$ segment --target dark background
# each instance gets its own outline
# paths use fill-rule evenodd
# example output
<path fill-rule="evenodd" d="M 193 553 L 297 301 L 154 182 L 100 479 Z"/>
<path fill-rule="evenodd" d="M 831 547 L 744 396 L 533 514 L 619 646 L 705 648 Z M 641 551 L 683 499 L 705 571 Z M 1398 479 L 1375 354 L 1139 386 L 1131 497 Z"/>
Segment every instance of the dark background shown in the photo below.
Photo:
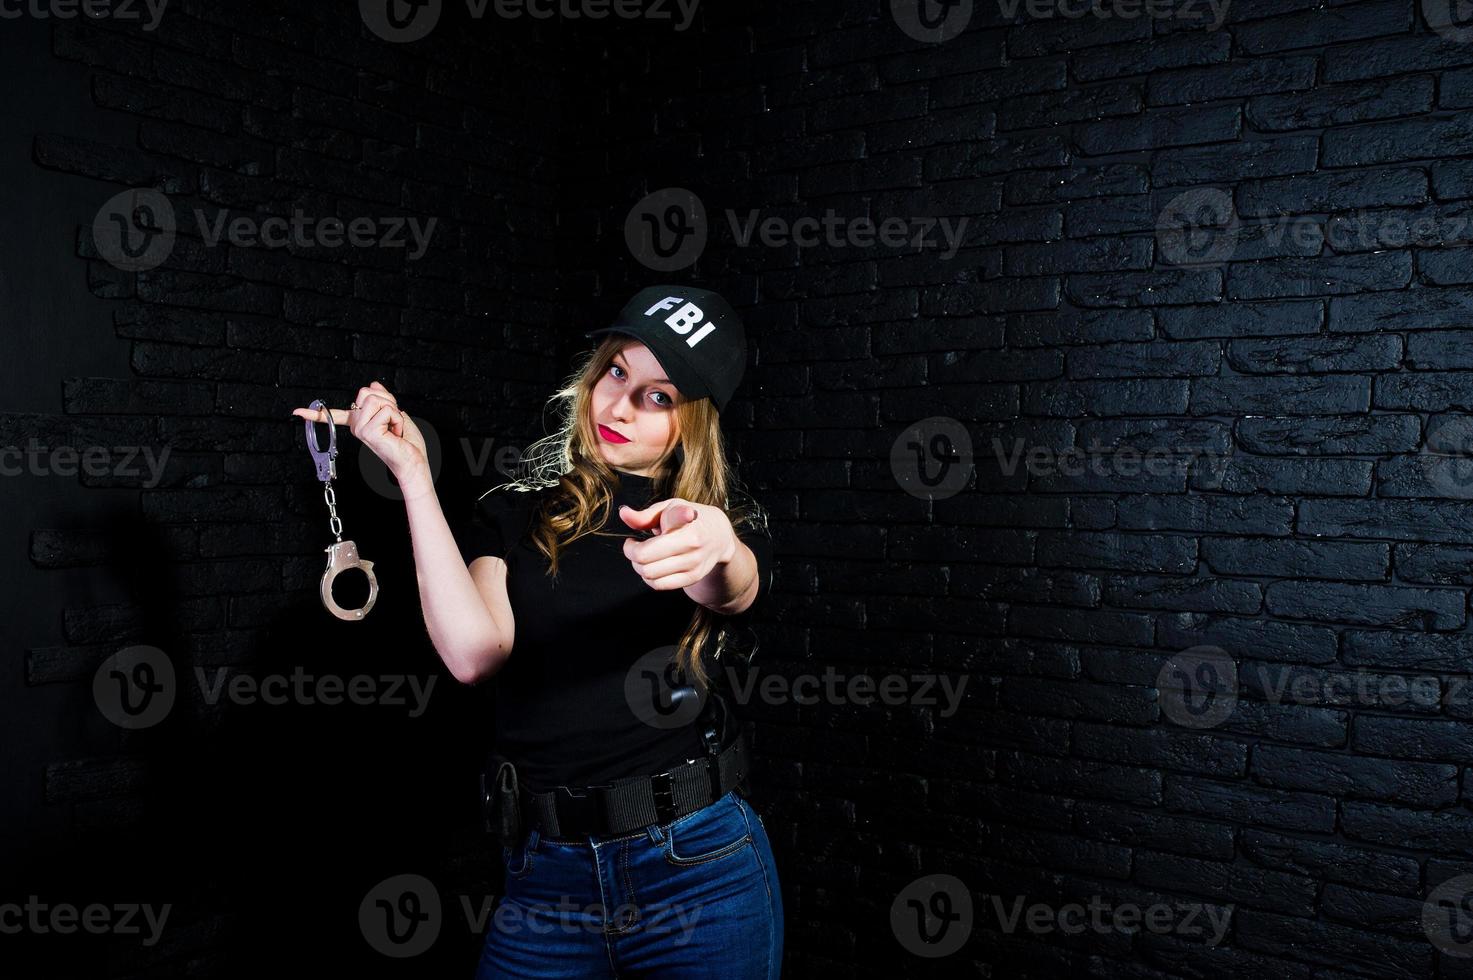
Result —
<path fill-rule="evenodd" d="M 1473 505 L 1428 455 L 1429 435 L 1473 409 L 1468 201 L 1473 198 L 1473 44 L 1431 31 L 1424 3 L 1269 0 L 1232 4 L 1221 30 L 1186 17 L 1038 17 L 978 4 L 966 34 L 936 45 L 910 39 L 883 3 L 707 2 L 683 33 L 666 22 L 474 20 L 455 2 L 428 39 L 392 45 L 368 32 L 354 4 L 179 0 L 151 33 L 113 19 L 8 18 L 0 27 L 6 235 L 0 237 L 0 445 L 169 446 L 166 478 L 21 476 L 0 481 L 10 655 L 0 676 L 0 901 L 172 903 L 164 938 L 0 935 L 0 954 L 21 976 L 158 977 L 345 971 L 359 975 L 469 976 L 481 942 L 452 912 L 433 951 L 405 961 L 375 954 L 358 930 L 358 901 L 388 875 L 425 874 L 450 904 L 497 892 L 500 864 L 476 825 L 474 772 L 489 729 L 482 692 L 456 687 L 423 633 L 402 505 L 372 486 L 351 443 L 339 463 L 339 510 L 383 588 L 369 625 L 331 620 L 316 599 L 328 518 L 293 408 L 321 396 L 338 407 L 375 377 L 442 437 L 441 502 L 462 508 L 496 475 L 468 466 L 456 440 L 523 447 L 541 433 L 541 406 L 586 340 L 642 284 L 694 280 L 721 290 L 745 314 L 752 366 L 724 421 L 750 485 L 770 511 L 780 567 L 759 653 L 771 671 L 967 676 L 963 710 L 841 703 L 744 705 L 757 753 L 756 802 L 772 835 L 787 911 L 785 976 L 1458 977 L 1470 961 L 1437 953 L 1421 923 L 1426 894 L 1473 867 L 1469 702 L 1423 708 L 1350 699 L 1274 705 L 1247 679 L 1232 717 L 1205 731 L 1166 718 L 1157 676 L 1178 652 L 1218 645 L 1248 679 L 1289 664 L 1315 682 L 1350 671 L 1433 676 L 1446 693 L 1466 678 Z M 190 224 L 162 268 L 127 274 L 98 258 L 90 227 L 103 202 L 125 188 L 161 189 L 181 210 L 437 217 L 431 251 L 413 263 L 401 251 L 205 248 Z M 157 645 L 179 665 L 270 673 L 439 675 L 430 708 L 178 705 L 160 726 L 125 732 L 99 715 L 90 687 L 97 665 L 128 644 Z M 1205 902 L 1233 908 L 1227 937 L 1000 931 L 990 895 L 1041 902 Z M 964 248 L 948 260 L 932 248 L 737 245 L 724 214 L 968 217 Z M 1220 484 L 1186 461 L 1161 476 L 1048 477 L 1001 473 L 984 458 L 993 441 L 1232 453 Z M 711 211 L 711 243 L 693 269 L 653 273 L 630 256 L 623 221 L 643 195 L 670 186 L 693 189 Z M 890 926 L 894 897 L 920 875 L 961 878 L 977 912 L 967 948 L 941 960 L 907 954 Z M 975 481 L 951 497 L 909 491 L 890 463 L 905 428 L 936 416 L 964 425 L 978 454 Z M 1244 226 L 1226 262 L 1173 262 L 1157 225 L 1184 191 L 1226 193 Z M 1453 239 L 1416 244 L 1353 234 L 1390 216 L 1443 223 Z M 1285 216 L 1309 235 L 1266 235 Z"/>

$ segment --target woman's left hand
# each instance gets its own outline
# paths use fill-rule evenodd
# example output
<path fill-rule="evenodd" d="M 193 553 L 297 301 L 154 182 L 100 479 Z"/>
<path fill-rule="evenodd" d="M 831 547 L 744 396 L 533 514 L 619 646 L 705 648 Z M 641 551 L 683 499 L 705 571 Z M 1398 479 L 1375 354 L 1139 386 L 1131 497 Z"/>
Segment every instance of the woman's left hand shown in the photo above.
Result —
<path fill-rule="evenodd" d="M 736 552 L 737 537 L 728 517 L 722 509 L 714 506 L 694 503 L 680 498 L 672 498 L 652 504 L 641 511 L 625 505 L 620 506 L 619 516 L 630 527 L 637 530 L 651 529 L 655 536 L 643 540 L 627 539 L 623 545 L 624 554 L 650 587 L 661 591 L 686 588 L 704 579 L 718 563 L 731 561 Z"/>

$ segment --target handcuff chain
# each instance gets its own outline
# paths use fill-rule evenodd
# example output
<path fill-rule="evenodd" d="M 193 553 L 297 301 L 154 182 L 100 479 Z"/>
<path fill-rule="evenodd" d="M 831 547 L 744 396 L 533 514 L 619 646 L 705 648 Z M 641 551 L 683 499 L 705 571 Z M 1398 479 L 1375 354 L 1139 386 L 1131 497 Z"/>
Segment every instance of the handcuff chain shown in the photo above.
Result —
<path fill-rule="evenodd" d="M 336 510 L 335 493 L 331 485 L 331 481 L 326 481 L 324 485 L 324 499 L 330 512 L 330 529 L 338 542 L 342 540 L 342 524 Z"/>

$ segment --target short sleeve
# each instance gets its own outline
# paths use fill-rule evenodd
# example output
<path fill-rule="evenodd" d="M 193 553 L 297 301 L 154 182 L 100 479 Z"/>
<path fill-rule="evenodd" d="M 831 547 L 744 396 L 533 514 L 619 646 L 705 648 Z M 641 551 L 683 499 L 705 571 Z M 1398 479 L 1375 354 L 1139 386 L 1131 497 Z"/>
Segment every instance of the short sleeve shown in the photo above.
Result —
<path fill-rule="evenodd" d="M 475 501 L 469 513 L 452 531 L 467 566 L 477 558 L 487 556 L 506 558 L 510 544 L 515 544 L 516 525 L 511 518 L 523 509 L 525 495 L 498 488 L 487 492 Z"/>

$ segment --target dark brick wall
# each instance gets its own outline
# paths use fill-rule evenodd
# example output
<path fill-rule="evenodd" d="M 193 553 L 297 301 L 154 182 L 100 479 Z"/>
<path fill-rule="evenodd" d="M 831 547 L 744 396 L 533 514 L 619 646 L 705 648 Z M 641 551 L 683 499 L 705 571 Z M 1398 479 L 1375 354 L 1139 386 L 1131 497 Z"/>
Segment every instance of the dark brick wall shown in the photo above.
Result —
<path fill-rule="evenodd" d="M 1436 4 L 1273 2 L 1232 5 L 1218 30 L 1191 19 L 1209 8 L 1175 4 L 1176 16 L 1047 17 L 977 5 L 966 33 L 929 45 L 906 36 L 904 5 L 868 1 L 704 6 L 686 31 L 655 24 L 456 22 L 413 44 L 385 44 L 345 5 L 178 3 L 151 33 L 109 20 L 7 22 L 5 168 L 17 233 L 0 242 L 12 357 L 2 359 L 4 444 L 170 448 L 158 485 L 121 473 L 3 480 L 12 640 L 4 691 L 4 899 L 173 903 L 162 943 L 120 937 L 0 937 L 38 959 L 37 975 L 182 976 L 351 968 L 362 974 L 460 975 L 480 945 L 472 930 L 448 930 L 430 954 L 395 962 L 367 948 L 355 914 L 366 890 L 393 873 L 429 876 L 449 907 L 495 892 L 467 781 L 486 733 L 482 698 L 451 686 L 422 633 L 401 507 L 344 455 L 339 497 L 346 531 L 376 563 L 383 592 L 367 630 L 326 620 L 315 594 L 327 515 L 289 408 L 381 378 L 443 441 L 440 495 L 449 507 L 485 482 L 461 452 L 534 438 L 540 404 L 583 342 L 571 325 L 612 312 L 635 285 L 696 277 L 745 310 L 755 365 L 725 424 L 773 524 L 780 564 L 772 614 L 760 626 L 759 672 L 907 678 L 908 704 L 775 700 L 741 705 L 759 754 L 755 788 L 775 844 L 787 911 L 787 976 L 1463 977 L 1468 965 L 1432 894 L 1472 870 L 1467 625 L 1469 493 L 1459 457 L 1473 400 L 1460 343 L 1473 310 L 1464 258 L 1473 41 L 1427 24 Z M 189 227 L 159 268 L 129 273 L 100 256 L 91 222 L 122 188 L 158 188 L 184 212 L 437 217 L 429 253 L 208 248 Z M 206 704 L 195 686 L 163 724 L 130 732 L 100 718 L 91 687 L 97 666 L 127 643 L 159 646 L 182 671 L 440 676 L 432 711 Z M 671 186 L 692 190 L 707 209 L 709 244 L 689 269 L 651 270 L 623 236 L 633 203 Z M 737 241 L 732 228 L 759 219 L 968 220 L 951 256 L 933 225 L 926 245 Z M 967 945 L 941 959 L 907 953 L 902 935 L 938 889 L 973 906 Z M 1166 929 L 1028 927 L 1025 907 L 1164 908 Z M 913 678 L 967 682 L 954 714 Z M 1077 475 L 1044 465 L 1069 448 L 1093 451 Z M 1000 465 L 1020 444 L 1040 465 Z"/>
<path fill-rule="evenodd" d="M 123 20 L 23 16 L 5 21 L 5 183 L 10 232 L 3 241 L 6 348 L 0 444 L 104 450 L 100 473 L 25 473 L 3 481 L 9 655 L 0 678 L 5 751 L 0 902 L 171 905 L 159 942 L 120 932 L 0 935 L 0 971 L 9 976 L 258 976 L 268 971 L 465 975 L 481 939 L 458 922 L 458 895 L 491 895 L 501 886 L 474 812 L 475 772 L 488 732 L 483 696 L 453 684 L 425 637 L 402 506 L 343 430 L 337 496 L 345 532 L 375 564 L 382 596 L 362 626 L 328 618 L 316 595 L 331 531 L 300 423 L 287 413 L 319 396 L 342 408 L 361 384 L 381 379 L 441 442 L 440 496 L 459 516 L 493 472 L 467 463 L 466 452 L 526 444 L 571 350 L 557 289 L 559 81 L 546 26 L 507 23 L 492 31 L 453 21 L 416 46 L 387 44 L 366 29 L 355 4 L 221 3 L 172 2 L 153 31 Z M 193 218 L 291 216 L 313 217 L 436 220 L 427 252 L 310 243 L 270 249 L 209 244 Z M 439 884 L 452 922 L 433 952 L 398 962 L 370 950 L 359 927 L 358 905 L 379 880 L 411 871 Z M 131 731 L 108 722 L 92 693 L 105 659 L 136 643 L 158 648 L 175 666 L 177 701 L 163 721 Z M 153 269 L 123 270 L 103 253 L 92 224 L 106 201 L 126 188 L 166 193 L 180 227 L 168 259 Z M 210 701 L 194 670 L 208 677 L 337 679 L 339 703 Z M 408 696 L 408 681 L 438 681 L 422 716 L 387 702 Z M 354 677 L 370 678 L 376 704 L 354 705 L 342 693 Z M 362 583 L 344 580 L 337 597 L 348 608 L 362 603 Z M 164 462 L 156 480 L 144 465 L 139 446 Z"/>
<path fill-rule="evenodd" d="M 947 719 L 934 706 L 752 705 L 788 901 L 789 965 L 799 974 L 924 975 L 946 968 L 1002 977 L 1466 976 L 1469 966 L 1440 911 L 1424 926 L 1424 899 L 1473 863 L 1466 765 L 1473 760 L 1467 698 L 1470 501 L 1464 466 L 1469 387 L 1468 161 L 1473 43 L 1457 25 L 1429 26 L 1423 4 L 1399 2 L 1232 4 L 1220 30 L 1203 27 L 1204 5 L 1171 4 L 1179 17 L 998 17 L 996 5 L 978 5 L 966 34 L 924 47 L 897 30 L 888 4 L 787 4 L 705 11 L 698 31 L 635 48 L 597 35 L 585 42 L 607 85 L 570 87 L 579 118 L 606 115 L 604 164 L 564 190 L 607 228 L 584 264 L 624 286 L 643 280 L 619 236 L 630 200 L 667 186 L 692 189 L 708 211 L 710 241 L 694 269 L 747 304 L 757 367 L 742 410 L 744 455 L 774 516 L 782 563 L 769 671 L 969 674 L 964 709 Z M 850 245 L 741 247 L 724 217 L 727 208 L 793 220 L 806 216 L 971 218 L 960 252 Z M 928 961 L 899 952 L 890 904 L 912 880 L 932 873 L 958 876 L 974 902 L 973 937 L 963 952 Z M 904 492 L 889 457 L 910 428 L 924 436 L 965 431 L 976 474 L 960 493 Z M 1020 896 L 1054 910 L 1072 902 L 1169 909 L 1169 930 L 1004 930 L 998 918 Z M 1094 449 L 1099 473 L 1001 467 L 994 446 Z M 1196 673 L 1196 654 L 1230 658 L 1218 673 Z M 1181 711 L 1216 704 L 1232 709 L 1218 722 Z M 1191 932 L 1222 914 L 1221 937 Z M 1162 454 L 1154 473 L 1130 452 Z"/>

